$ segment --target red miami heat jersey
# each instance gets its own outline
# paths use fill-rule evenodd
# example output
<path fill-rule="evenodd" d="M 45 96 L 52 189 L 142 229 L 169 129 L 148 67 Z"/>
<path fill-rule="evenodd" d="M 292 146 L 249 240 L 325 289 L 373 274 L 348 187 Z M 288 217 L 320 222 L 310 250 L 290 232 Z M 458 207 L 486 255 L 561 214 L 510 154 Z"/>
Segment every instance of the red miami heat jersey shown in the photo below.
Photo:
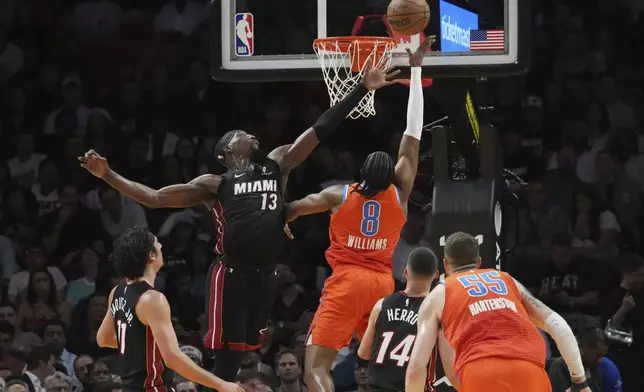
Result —
<path fill-rule="evenodd" d="M 546 354 L 545 340 L 530 320 L 521 301 L 521 294 L 512 277 L 506 273 L 491 269 L 477 269 L 463 272 L 447 277 L 443 283 L 445 287 L 445 301 L 441 319 L 443 331 L 455 354 L 454 370 L 457 375 L 466 363 L 483 358 L 490 357 L 530 361 L 540 366 L 545 366 Z"/>
<path fill-rule="evenodd" d="M 353 191 L 357 184 L 345 185 L 342 204 L 336 212 L 332 214 L 330 223 L 329 234 L 331 244 L 326 253 L 327 262 L 333 268 L 339 265 L 357 265 L 374 271 L 391 272 L 392 268 L 391 258 L 399 238 L 401 230 L 406 221 L 406 216 L 401 205 L 397 188 L 393 185 L 371 198 L 367 198 Z"/>

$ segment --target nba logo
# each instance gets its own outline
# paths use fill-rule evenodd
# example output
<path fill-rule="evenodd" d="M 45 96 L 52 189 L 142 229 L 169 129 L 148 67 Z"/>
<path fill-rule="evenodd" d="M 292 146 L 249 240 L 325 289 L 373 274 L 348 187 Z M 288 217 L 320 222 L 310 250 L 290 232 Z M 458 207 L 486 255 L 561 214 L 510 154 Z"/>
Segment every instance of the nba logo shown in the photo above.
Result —
<path fill-rule="evenodd" d="M 239 13 L 235 15 L 235 29 L 236 37 L 235 52 L 237 56 L 243 57 L 252 56 L 254 52 L 254 16 L 250 13 Z"/>

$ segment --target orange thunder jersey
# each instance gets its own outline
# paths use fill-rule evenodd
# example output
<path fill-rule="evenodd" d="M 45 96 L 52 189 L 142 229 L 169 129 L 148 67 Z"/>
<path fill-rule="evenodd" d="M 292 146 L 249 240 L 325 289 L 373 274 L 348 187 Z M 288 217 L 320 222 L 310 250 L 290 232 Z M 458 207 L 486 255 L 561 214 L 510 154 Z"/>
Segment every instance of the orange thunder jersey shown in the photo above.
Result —
<path fill-rule="evenodd" d="M 353 191 L 357 184 L 352 184 L 344 186 L 343 202 L 337 211 L 331 215 L 329 234 L 331 244 L 326 253 L 327 262 L 333 268 L 339 265 L 357 265 L 372 270 L 386 272 L 392 272 L 392 263 L 391 258 L 399 238 L 401 230 L 406 221 L 406 217 L 400 202 L 397 188 L 393 184 L 385 191 L 379 193 L 372 198 L 367 198 Z"/>
<path fill-rule="evenodd" d="M 447 277 L 443 283 L 445 287 L 445 301 L 441 319 L 443 331 L 448 341 L 455 352 L 454 374 L 459 374 L 465 364 L 478 359 L 489 357 L 530 361 L 540 366 L 545 366 L 546 350 L 544 338 L 529 318 L 522 304 L 520 292 L 513 279 L 509 274 L 492 269 L 478 269 L 463 272 Z"/>

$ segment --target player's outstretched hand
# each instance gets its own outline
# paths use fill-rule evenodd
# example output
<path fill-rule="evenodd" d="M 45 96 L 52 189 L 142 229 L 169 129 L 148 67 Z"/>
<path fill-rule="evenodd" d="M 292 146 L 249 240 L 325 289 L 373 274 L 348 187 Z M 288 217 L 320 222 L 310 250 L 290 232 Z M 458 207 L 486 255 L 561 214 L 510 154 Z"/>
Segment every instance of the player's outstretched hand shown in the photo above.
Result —
<path fill-rule="evenodd" d="M 81 162 L 81 166 L 90 172 L 90 173 L 99 178 L 103 178 L 106 176 L 110 169 L 108 164 L 106 158 L 101 156 L 93 150 L 89 150 L 89 151 L 85 153 L 83 157 L 78 157 L 79 162 Z"/>
<path fill-rule="evenodd" d="M 216 389 L 220 392 L 245 392 L 245 391 L 242 387 L 242 386 L 236 383 L 228 382 L 223 382 L 219 388 Z"/>
<path fill-rule="evenodd" d="M 380 88 L 386 86 L 396 83 L 395 77 L 400 73 L 400 70 L 394 70 L 394 67 L 390 67 L 385 69 L 379 68 L 374 68 L 368 65 L 362 80 L 363 85 L 369 90 L 372 91 Z"/>
<path fill-rule="evenodd" d="M 418 67 L 422 66 L 423 59 L 428 51 L 435 42 L 437 37 L 434 35 L 430 35 L 424 39 L 424 40 L 419 46 L 415 52 L 412 52 L 411 49 L 407 48 L 406 49 L 409 59 L 409 65 L 412 67 Z"/>

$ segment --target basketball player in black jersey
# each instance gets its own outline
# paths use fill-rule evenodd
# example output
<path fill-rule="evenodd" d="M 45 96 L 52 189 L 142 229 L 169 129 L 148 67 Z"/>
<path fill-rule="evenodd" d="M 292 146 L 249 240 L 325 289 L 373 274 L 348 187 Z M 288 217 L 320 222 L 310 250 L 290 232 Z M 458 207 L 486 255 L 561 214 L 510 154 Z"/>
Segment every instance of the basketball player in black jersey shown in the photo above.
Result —
<path fill-rule="evenodd" d="M 431 288 L 432 282 L 436 279 L 438 263 L 436 255 L 429 249 L 421 247 L 411 252 L 404 273 L 407 281 L 405 290 L 394 293 L 378 301 L 371 312 L 367 330 L 358 351 L 358 367 L 369 367 L 369 373 L 373 392 L 396 392 L 405 390 L 405 373 L 417 331 L 417 324 L 418 312 L 422 302 L 429 293 Z M 433 391 L 433 385 L 435 373 L 432 367 L 435 363 L 435 354 L 431 363 L 426 391 Z"/>
<path fill-rule="evenodd" d="M 168 392 L 173 384 L 174 373 L 170 369 L 190 380 L 222 392 L 243 392 L 242 386 L 225 381 L 201 368 L 180 350 L 171 320 L 170 307 L 164 295 L 153 288 L 156 275 L 163 265 L 161 246 L 156 237 L 146 228 L 136 227 L 127 230 L 116 242 L 110 258 L 122 280 L 110 293 L 108 310 L 97 333 L 98 346 L 118 349 L 121 356 L 121 365 L 124 370 L 121 376 L 123 391 Z"/>
<path fill-rule="evenodd" d="M 242 131 L 229 131 L 217 142 L 214 153 L 216 157 L 229 170 L 222 175 L 205 174 L 186 184 L 178 184 L 156 190 L 124 178 L 110 169 L 105 159 L 92 150 L 79 158 L 82 166 L 123 194 L 150 208 L 185 208 L 205 203 L 210 209 L 217 227 L 218 237 L 214 246 L 219 258 L 211 265 L 207 281 L 207 305 L 208 331 L 204 340 L 205 347 L 216 351 L 215 374 L 226 380 L 233 380 L 245 351 L 259 349 L 275 297 L 277 288 L 275 268 L 285 239 L 285 220 L 283 196 L 289 172 L 303 162 L 321 141 L 329 135 L 369 91 L 394 83 L 392 79 L 399 71 L 372 69 L 366 72 L 361 83 L 340 102 L 323 113 L 314 125 L 298 137 L 294 143 L 277 148 L 267 155 L 262 152 L 255 137 Z"/>

